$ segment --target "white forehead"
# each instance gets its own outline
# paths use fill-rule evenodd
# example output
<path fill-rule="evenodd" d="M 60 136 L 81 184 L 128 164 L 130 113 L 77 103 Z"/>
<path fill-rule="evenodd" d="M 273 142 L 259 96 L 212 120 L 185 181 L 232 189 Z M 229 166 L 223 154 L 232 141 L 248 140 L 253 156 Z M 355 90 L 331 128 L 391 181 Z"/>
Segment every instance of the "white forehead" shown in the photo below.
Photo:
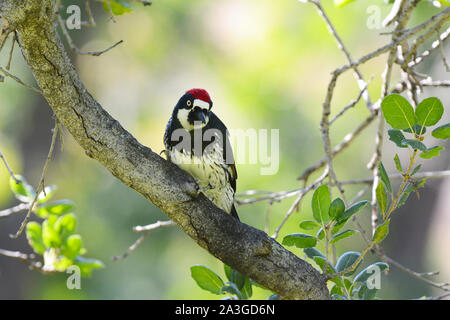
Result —
<path fill-rule="evenodd" d="M 200 107 L 202 109 L 209 109 L 210 107 L 209 103 L 199 99 L 195 99 L 193 103 L 193 107 Z"/>

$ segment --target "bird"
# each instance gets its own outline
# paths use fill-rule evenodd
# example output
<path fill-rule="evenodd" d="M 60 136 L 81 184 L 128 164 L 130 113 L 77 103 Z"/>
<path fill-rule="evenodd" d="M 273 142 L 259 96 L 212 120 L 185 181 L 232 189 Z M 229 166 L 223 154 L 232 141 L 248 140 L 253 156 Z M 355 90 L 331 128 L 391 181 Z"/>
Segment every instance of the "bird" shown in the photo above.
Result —
<path fill-rule="evenodd" d="M 165 155 L 168 160 L 187 172 L 194 178 L 199 186 L 199 192 L 201 192 L 218 207 L 239 220 L 234 201 L 236 189 L 237 172 L 234 160 L 233 152 L 230 145 L 227 127 L 211 110 L 213 103 L 208 92 L 203 89 L 195 88 L 185 92 L 178 101 L 167 124 L 164 136 Z"/>

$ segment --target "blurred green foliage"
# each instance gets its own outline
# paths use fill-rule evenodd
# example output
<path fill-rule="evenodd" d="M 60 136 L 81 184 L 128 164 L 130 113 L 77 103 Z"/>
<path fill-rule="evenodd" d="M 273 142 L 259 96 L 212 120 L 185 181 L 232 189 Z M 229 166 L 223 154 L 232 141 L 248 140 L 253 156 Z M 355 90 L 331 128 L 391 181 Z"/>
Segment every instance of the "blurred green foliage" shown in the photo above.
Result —
<path fill-rule="evenodd" d="M 260 176 L 259 165 L 238 165 L 238 193 L 250 189 L 278 191 L 298 188 L 297 175 L 324 155 L 318 128 L 322 103 L 331 71 L 347 62 L 313 7 L 296 1 L 242 0 L 217 1 L 203 0 L 164 0 L 145 7 L 136 1 L 131 4 L 133 12 L 118 16 L 114 24 L 102 3 L 91 3 L 98 28 L 70 31 L 81 50 L 100 50 L 121 39 L 125 42 L 100 57 L 72 55 L 73 61 L 88 89 L 103 106 L 144 144 L 158 152 L 163 149 L 162 140 L 165 126 L 178 99 L 186 90 L 196 87 L 205 88 L 211 94 L 214 105 L 213 110 L 230 128 L 280 128 L 280 169 L 276 176 Z M 66 274 L 48 277 L 34 272 L 16 280 L 18 286 L 27 287 L 21 291 L 22 298 L 67 299 L 184 299 L 217 299 L 214 295 L 197 287 L 190 274 L 191 265 L 208 265 L 214 270 L 222 270 L 222 263 L 208 254 L 176 227 L 154 231 L 142 245 L 125 260 L 112 263 L 110 258 L 125 251 L 137 237 L 131 227 L 166 219 L 165 215 L 142 197 L 119 182 L 99 164 L 89 159 L 67 132 L 64 136 L 64 151 L 57 154 L 48 171 L 46 181 L 59 186 L 58 194 L 69 198 L 77 204 L 78 232 L 83 235 L 83 247 L 89 248 L 89 254 L 105 262 L 105 268 L 82 280 L 82 290 L 68 290 L 65 285 Z M 32 150 L 23 146 L 30 128 L 42 125 L 33 117 L 49 106 L 34 93 L 19 86 L 9 78 L 0 85 L 0 147 L 15 172 L 25 172 L 30 181 L 37 182 L 44 158 L 31 158 L 33 165 L 24 170 L 24 165 Z M 379 35 L 380 30 L 366 28 L 367 7 L 373 4 L 379 6 L 383 17 L 390 11 L 382 0 L 352 2 L 342 8 L 336 8 L 332 1 L 324 1 L 325 8 L 354 57 L 358 57 L 378 47 L 387 41 Z M 340 179 L 361 178 L 371 174 L 365 166 L 373 152 L 374 127 L 362 134 L 350 149 L 343 152 L 334 164 Z M 347 117 L 337 121 L 331 132 L 332 143 L 336 143 L 368 114 L 364 104 L 360 101 Z M 334 97 L 333 110 L 337 112 L 358 94 L 358 86 L 349 72 L 337 83 L 341 88 Z M 243 222 L 264 230 L 266 203 L 237 207 Z M 310 194 L 283 229 L 280 238 L 297 231 L 300 221 L 313 218 Z M 373 98 L 379 96 L 384 61 L 379 59 L 361 67 L 364 73 L 377 75 L 368 89 Z M 27 83 L 34 83 L 20 52 L 15 50 L 11 70 Z M 273 205 L 270 218 L 270 233 L 281 222 L 292 201 L 287 200 Z M 8 189 L 8 172 L 0 169 L 0 208 L 12 206 L 14 202 Z M 438 10 L 427 3 L 421 3 L 412 18 L 413 24 L 419 23 Z M 362 249 L 362 244 L 352 238 L 342 240 L 337 247 L 338 256 L 344 253 L 349 245 Z M 266 290 L 253 286 L 252 298 L 267 299 Z M 386 285 L 388 297 L 402 296 L 397 287 Z M 51 133 L 47 140 L 27 141 L 46 151 Z M 0 63 L 6 63 L 8 53 L 4 49 L 0 56 Z M 0 234 L 0 248 L 6 240 L 7 233 Z M 347 194 L 354 194 L 358 189 L 352 186 L 347 188 Z M 366 215 L 362 218 L 369 225 L 370 218 Z M 65 7 L 74 2 L 63 0 Z M 82 10 L 83 20 L 88 18 Z"/>

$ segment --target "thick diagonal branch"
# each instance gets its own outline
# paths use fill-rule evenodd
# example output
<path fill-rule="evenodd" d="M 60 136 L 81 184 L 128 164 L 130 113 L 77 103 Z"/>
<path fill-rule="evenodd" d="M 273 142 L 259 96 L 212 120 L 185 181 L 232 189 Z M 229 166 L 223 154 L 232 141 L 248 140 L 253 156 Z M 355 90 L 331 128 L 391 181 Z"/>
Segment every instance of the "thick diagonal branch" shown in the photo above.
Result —
<path fill-rule="evenodd" d="M 0 12 L 17 31 L 19 44 L 26 60 L 45 98 L 59 120 L 69 131 L 88 156 L 98 161 L 115 176 L 125 184 L 138 192 L 157 206 L 186 233 L 200 245 L 222 261 L 264 286 L 278 293 L 280 297 L 288 299 L 327 299 L 329 296 L 324 277 L 309 264 L 295 256 L 261 231 L 240 222 L 216 207 L 203 195 L 197 196 L 197 186 L 192 177 L 151 150 L 141 144 L 101 107 L 99 103 L 89 94 L 71 63 L 58 37 L 52 20 L 54 9 L 52 0 L 4 0 Z"/>

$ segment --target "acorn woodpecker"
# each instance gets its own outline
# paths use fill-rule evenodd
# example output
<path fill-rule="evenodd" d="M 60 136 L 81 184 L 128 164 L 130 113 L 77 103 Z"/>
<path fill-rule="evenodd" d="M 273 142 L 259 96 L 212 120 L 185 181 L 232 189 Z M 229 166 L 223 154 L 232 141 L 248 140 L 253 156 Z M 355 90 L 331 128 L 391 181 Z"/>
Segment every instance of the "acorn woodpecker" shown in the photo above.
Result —
<path fill-rule="evenodd" d="M 234 204 L 237 174 L 232 150 L 229 141 L 227 128 L 223 123 L 211 110 L 213 104 L 207 91 L 203 89 L 191 89 L 182 96 L 174 108 L 172 115 L 167 125 L 164 137 L 165 151 L 167 159 L 192 175 L 200 187 L 201 192 L 218 207 L 230 214 L 239 220 Z"/>

